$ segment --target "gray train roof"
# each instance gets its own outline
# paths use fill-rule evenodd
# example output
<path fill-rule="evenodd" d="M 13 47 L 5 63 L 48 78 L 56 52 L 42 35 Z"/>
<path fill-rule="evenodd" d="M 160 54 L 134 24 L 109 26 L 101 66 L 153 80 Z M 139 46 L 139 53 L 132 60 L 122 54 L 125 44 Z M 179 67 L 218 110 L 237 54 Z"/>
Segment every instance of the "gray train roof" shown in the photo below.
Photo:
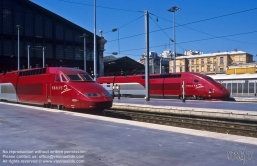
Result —
<path fill-rule="evenodd" d="M 257 81 L 257 73 L 253 74 L 233 74 L 229 75 L 223 74 L 211 75 L 207 75 L 209 76 L 216 80 L 231 80 L 235 79 L 233 80 L 240 79 L 256 79 Z"/>
<path fill-rule="evenodd" d="M 189 59 L 194 58 L 198 58 L 211 57 L 219 55 L 226 55 L 230 54 L 228 55 L 239 54 L 246 54 L 246 52 L 240 51 L 233 51 L 229 52 L 225 52 L 211 53 L 196 55 L 189 55 L 179 56 L 175 58 L 178 59 L 182 59 L 186 58 Z"/>

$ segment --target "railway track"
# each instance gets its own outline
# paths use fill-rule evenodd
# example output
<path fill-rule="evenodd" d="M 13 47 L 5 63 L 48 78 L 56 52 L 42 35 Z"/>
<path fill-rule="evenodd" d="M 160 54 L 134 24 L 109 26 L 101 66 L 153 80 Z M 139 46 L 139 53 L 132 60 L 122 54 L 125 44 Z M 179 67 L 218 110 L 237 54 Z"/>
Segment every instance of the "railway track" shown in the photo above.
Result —
<path fill-rule="evenodd" d="M 253 137 L 257 138 L 257 122 L 255 121 L 249 121 L 229 119 L 223 119 L 211 118 L 196 116 L 185 116 L 174 114 L 167 114 L 153 113 L 141 112 L 122 110 L 113 110 L 108 109 L 110 110 L 105 110 L 105 115 L 108 116 L 119 118 L 123 118 L 131 120 L 144 122 L 151 123 L 166 125 L 179 127 L 195 129 L 200 130 L 210 131 L 214 132 L 231 134 L 245 136 Z"/>

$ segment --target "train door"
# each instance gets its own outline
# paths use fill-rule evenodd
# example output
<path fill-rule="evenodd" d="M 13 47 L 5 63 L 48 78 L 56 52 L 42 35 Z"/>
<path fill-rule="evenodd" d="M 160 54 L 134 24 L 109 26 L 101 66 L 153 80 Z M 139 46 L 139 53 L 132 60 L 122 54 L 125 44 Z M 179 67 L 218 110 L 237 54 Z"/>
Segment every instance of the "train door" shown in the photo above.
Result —
<path fill-rule="evenodd" d="M 59 73 L 60 80 L 62 87 L 62 89 L 59 95 L 60 95 L 60 99 L 63 100 L 59 103 L 61 103 L 60 106 L 64 106 L 65 107 L 69 109 L 72 108 L 80 108 L 81 105 L 80 100 L 80 95 L 75 89 L 70 87 L 67 83 L 68 79 L 63 75 L 65 74 Z M 59 107 L 61 108 L 63 107 Z"/>
<path fill-rule="evenodd" d="M 158 76 L 157 75 L 155 79 L 153 75 L 153 78 L 150 79 L 150 92 L 151 96 L 158 97 L 162 97 L 163 99 L 164 95 L 164 91 L 163 93 L 164 85 L 164 78 L 161 78 Z"/>
<path fill-rule="evenodd" d="M 208 84 L 207 84 L 201 79 L 197 77 L 191 77 L 190 80 L 191 78 L 190 82 L 192 83 L 192 87 L 191 92 L 193 97 L 201 99 L 202 98 L 206 97 L 207 93 L 206 95 L 206 89 L 210 88 L 209 87 Z"/>
<path fill-rule="evenodd" d="M 59 73 L 56 73 L 55 77 L 51 79 L 54 81 L 50 81 L 51 83 L 49 87 L 50 87 L 50 96 L 51 104 L 54 105 L 62 105 L 63 103 L 63 98 L 61 94 L 63 90 L 64 89 L 63 84 L 61 81 L 61 79 Z"/>
<path fill-rule="evenodd" d="M 45 104 L 48 104 L 49 107 L 51 103 L 51 99 L 52 93 L 51 95 L 52 91 L 51 93 L 51 87 L 53 80 L 52 82 L 53 78 L 52 77 L 54 76 L 50 75 L 47 75 L 45 79 L 47 79 L 44 81 L 46 81 L 44 85 L 43 83 L 43 89 L 45 90 L 45 94 L 46 98 Z"/>
<path fill-rule="evenodd" d="M 164 89 L 163 87 L 164 93 L 164 97 L 174 98 L 178 98 L 181 94 L 181 80 L 180 78 L 172 77 L 168 77 L 168 76 L 164 78 Z"/>

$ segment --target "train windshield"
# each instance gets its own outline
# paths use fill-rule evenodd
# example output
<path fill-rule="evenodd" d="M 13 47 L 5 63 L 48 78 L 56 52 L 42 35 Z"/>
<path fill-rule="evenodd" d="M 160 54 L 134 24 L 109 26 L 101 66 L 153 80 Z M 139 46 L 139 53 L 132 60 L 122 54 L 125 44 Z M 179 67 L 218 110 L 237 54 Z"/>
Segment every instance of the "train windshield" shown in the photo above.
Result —
<path fill-rule="evenodd" d="M 212 78 L 208 76 L 205 76 L 205 78 L 213 83 L 219 83 L 216 81 Z"/>
<path fill-rule="evenodd" d="M 67 78 L 68 77 L 70 81 L 93 81 L 93 79 L 89 76 L 91 75 L 85 74 L 67 74 Z"/>
<path fill-rule="evenodd" d="M 83 79 L 81 78 L 82 77 L 77 74 L 67 74 L 67 78 L 68 77 L 70 81 L 83 81 Z"/>
<path fill-rule="evenodd" d="M 93 81 L 92 77 L 90 75 L 86 74 L 82 74 L 82 75 L 86 81 Z"/>

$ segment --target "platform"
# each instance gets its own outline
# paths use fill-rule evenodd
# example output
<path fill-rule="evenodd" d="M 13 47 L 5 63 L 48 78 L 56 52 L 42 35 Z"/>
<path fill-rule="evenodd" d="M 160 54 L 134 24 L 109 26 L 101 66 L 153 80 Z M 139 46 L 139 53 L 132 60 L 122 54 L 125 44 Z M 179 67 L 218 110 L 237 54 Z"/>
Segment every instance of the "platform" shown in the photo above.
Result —
<path fill-rule="evenodd" d="M 118 109 L 138 111 L 154 112 L 169 113 L 178 114 L 191 115 L 211 117 L 220 118 L 227 118 L 247 120 L 252 120 L 257 121 L 257 103 L 243 102 L 216 101 L 194 100 L 186 100 L 186 102 L 182 102 L 182 100 L 174 99 L 157 99 L 151 98 L 149 102 L 142 98 L 121 98 L 119 99 L 115 98 L 112 108 L 114 109 Z"/>
<path fill-rule="evenodd" d="M 257 96 L 232 96 L 230 99 L 233 101 L 242 102 L 257 102 Z"/>
<path fill-rule="evenodd" d="M 173 165 L 194 166 L 204 165 L 213 166 L 243 165 L 250 166 L 257 164 L 257 139 L 248 137 L 239 136 L 187 129 L 161 125 L 124 120 L 72 112 L 14 104 L 0 102 L 0 135 L 1 165 L 33 165 L 54 165 L 59 166 L 65 164 L 17 164 L 3 163 L 3 161 L 8 162 L 14 161 L 14 159 L 3 159 L 7 152 L 19 154 L 23 153 L 27 155 L 33 152 L 35 159 L 29 159 L 44 162 L 65 161 L 57 157 L 68 155 L 77 157 L 75 161 L 79 162 L 71 165 L 80 166 L 90 165 L 97 166 L 116 166 L 120 165 L 131 166 L 140 166 L 145 165 L 154 166 L 158 165 L 165 166 Z M 244 154 L 241 159 L 234 157 L 238 153 Z M 21 155 L 14 157 L 21 157 L 17 161 L 24 159 Z M 66 158 L 70 162 L 74 161 L 72 159 Z M 46 156 L 52 156 L 52 159 Z"/>

